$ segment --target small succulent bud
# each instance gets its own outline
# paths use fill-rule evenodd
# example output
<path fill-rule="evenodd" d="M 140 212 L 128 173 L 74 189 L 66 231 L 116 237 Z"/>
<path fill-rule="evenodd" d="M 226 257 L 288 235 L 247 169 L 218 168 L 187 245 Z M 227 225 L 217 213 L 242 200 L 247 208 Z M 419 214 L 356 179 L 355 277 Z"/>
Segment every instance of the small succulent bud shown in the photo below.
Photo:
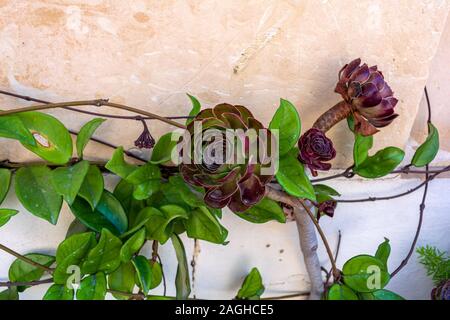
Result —
<path fill-rule="evenodd" d="M 151 149 L 155 146 L 155 141 L 151 134 L 145 121 L 145 120 L 142 119 L 141 121 L 144 127 L 144 129 L 142 133 L 134 143 L 136 147 L 141 148 Z"/>
<path fill-rule="evenodd" d="M 324 162 L 332 160 L 336 156 L 336 152 L 330 139 L 326 137 L 324 133 L 320 129 L 312 128 L 302 135 L 298 142 L 299 150 L 299 155 L 298 157 L 300 161 L 308 166 L 314 176 L 318 175 L 317 174 L 316 170 L 321 170 L 326 171 L 331 168 L 331 164 Z"/>
<path fill-rule="evenodd" d="M 330 217 L 333 217 L 334 215 L 335 210 L 337 206 L 337 202 L 333 200 L 328 200 L 323 202 L 318 205 L 318 216 L 317 220 L 319 220 L 322 213 Z"/>

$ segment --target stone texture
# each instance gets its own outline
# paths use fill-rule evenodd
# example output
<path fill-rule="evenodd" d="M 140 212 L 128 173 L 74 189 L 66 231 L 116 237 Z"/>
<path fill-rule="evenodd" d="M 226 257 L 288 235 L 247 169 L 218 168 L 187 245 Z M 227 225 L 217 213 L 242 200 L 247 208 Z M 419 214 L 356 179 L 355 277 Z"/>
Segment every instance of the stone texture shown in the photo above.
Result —
<path fill-rule="evenodd" d="M 282 97 L 296 104 L 302 116 L 304 128 L 308 128 L 318 115 L 340 99 L 333 91 L 339 68 L 354 57 L 361 57 L 371 64 L 379 64 L 400 100 L 398 108 L 401 118 L 377 136 L 377 146 L 389 145 L 404 146 L 409 136 L 428 74 L 430 62 L 436 51 L 450 6 L 447 0 L 397 1 L 316 0 L 190 1 L 84 1 L 70 0 L 24 1 L 2 0 L 0 6 L 0 86 L 13 91 L 55 101 L 107 97 L 114 101 L 141 107 L 165 115 L 186 114 L 190 107 L 185 92 L 197 95 L 206 107 L 225 101 L 247 105 L 267 124 Z M 100 138 L 131 148 L 141 129 L 139 123 L 107 121 L 98 132 Z M 342 123 L 330 133 L 340 150 L 336 164 L 341 167 L 350 162 L 345 156 L 351 148 L 351 138 Z M 0 159 L 25 160 L 34 157 L 15 143 L 2 141 Z M 88 118 L 78 114 L 54 111 L 71 129 L 78 129 Z M 96 157 L 107 158 L 112 151 L 92 144 L 86 152 Z M 24 105 L 22 101 L 1 97 L 2 108 L 7 109 Z M 154 121 L 150 126 L 156 137 L 171 128 Z"/>
<path fill-rule="evenodd" d="M 450 104 L 449 100 L 450 84 L 450 74 L 449 70 L 450 60 L 450 21 L 448 21 L 440 43 L 438 51 L 432 63 L 430 71 L 430 76 L 427 82 L 427 87 L 431 103 L 432 111 L 432 120 L 434 124 L 438 129 L 440 134 L 440 150 L 435 160 L 432 164 L 438 166 L 445 166 L 449 164 L 450 160 Z M 425 140 L 427 135 L 426 124 L 428 112 L 425 97 L 422 98 L 416 120 L 411 132 L 411 136 L 408 146 L 412 154 L 419 144 Z"/>

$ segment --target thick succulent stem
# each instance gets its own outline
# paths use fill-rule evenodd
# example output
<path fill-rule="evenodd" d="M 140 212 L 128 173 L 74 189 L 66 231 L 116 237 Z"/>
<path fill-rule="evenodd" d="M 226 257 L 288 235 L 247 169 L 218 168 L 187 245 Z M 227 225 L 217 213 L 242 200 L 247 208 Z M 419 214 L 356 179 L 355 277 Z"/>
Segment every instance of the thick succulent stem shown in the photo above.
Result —
<path fill-rule="evenodd" d="M 309 298 L 311 300 L 320 300 L 324 290 L 321 267 L 317 254 L 318 244 L 314 225 L 308 216 L 300 207 L 294 207 L 295 220 L 296 220 L 299 236 L 301 250 L 303 254 L 305 264 L 310 280 L 311 286 Z"/>
<path fill-rule="evenodd" d="M 344 101 L 342 101 L 337 104 L 321 115 L 316 121 L 313 126 L 315 128 L 320 130 L 325 133 L 326 132 L 339 122 L 343 120 L 352 114 L 352 108 L 349 104 Z"/>

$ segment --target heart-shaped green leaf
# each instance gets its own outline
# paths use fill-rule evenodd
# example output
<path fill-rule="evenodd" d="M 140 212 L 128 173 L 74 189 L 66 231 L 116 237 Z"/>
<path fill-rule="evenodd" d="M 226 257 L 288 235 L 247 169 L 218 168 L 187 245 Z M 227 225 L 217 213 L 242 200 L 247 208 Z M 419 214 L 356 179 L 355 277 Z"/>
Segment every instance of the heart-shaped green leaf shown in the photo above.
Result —
<path fill-rule="evenodd" d="M 119 201 L 108 191 L 104 190 L 101 198 L 95 210 L 93 211 L 90 205 L 80 197 L 77 197 L 72 206 L 70 207 L 73 214 L 88 227 L 95 231 L 100 232 L 104 228 L 109 230 L 114 234 L 119 235 L 125 232 L 128 227 L 128 223 L 126 215 Z"/>
<path fill-rule="evenodd" d="M 52 179 L 55 190 L 60 194 L 69 205 L 72 205 L 82 185 L 86 175 L 89 169 L 89 162 L 84 160 L 74 165 L 69 167 L 63 167 L 55 169 L 52 173 Z"/>
<path fill-rule="evenodd" d="M 173 132 L 169 132 L 160 137 L 160 138 L 154 147 L 152 153 L 150 162 L 153 164 L 160 164 L 165 163 L 171 161 L 172 157 L 172 153 L 178 142 L 180 135 Z"/>
<path fill-rule="evenodd" d="M 374 155 L 369 157 L 358 166 L 354 167 L 354 172 L 363 177 L 368 178 L 377 178 L 382 177 L 388 174 L 392 171 L 403 161 L 405 154 L 401 149 L 394 147 L 388 147 L 379 151 Z"/>
<path fill-rule="evenodd" d="M 379 246 L 376 252 L 375 257 L 379 259 L 385 266 L 386 271 L 387 269 L 387 262 L 390 255 L 391 249 L 391 247 L 389 243 L 389 239 L 385 238 L 385 241 L 381 244 Z"/>
<path fill-rule="evenodd" d="M 275 134 L 278 129 L 279 143 L 279 153 L 280 157 L 284 155 L 290 151 L 297 143 L 299 139 L 301 130 L 301 123 L 299 115 L 294 105 L 290 102 L 286 100 L 281 99 L 279 108 L 277 110 L 272 120 L 269 125 L 269 129 Z"/>
<path fill-rule="evenodd" d="M 148 215 L 149 219 L 145 225 L 146 229 L 146 235 L 147 239 L 152 240 L 156 240 L 163 244 L 169 239 L 172 232 L 172 226 L 174 226 L 170 223 L 177 219 L 188 219 L 188 215 L 184 209 L 178 206 L 174 205 L 165 205 L 160 208 L 160 210 L 150 207 L 144 209 L 140 214 L 144 214 Z"/>
<path fill-rule="evenodd" d="M 11 177 L 11 171 L 7 169 L 2 169 L 4 168 L 0 169 L 0 204 L 3 202 L 8 192 L 10 187 Z"/>
<path fill-rule="evenodd" d="M 115 271 L 108 276 L 108 285 L 111 290 L 113 290 L 128 293 L 132 293 L 135 286 L 135 269 L 131 261 L 126 263 L 122 263 Z M 129 296 L 122 295 L 115 293 L 117 294 L 113 294 L 116 299 L 124 300 L 128 300 Z"/>
<path fill-rule="evenodd" d="M 76 144 L 78 157 L 81 159 L 83 158 L 83 153 L 84 149 L 95 131 L 106 119 L 96 118 L 90 121 L 83 126 L 80 130 L 77 136 L 77 139 Z"/>
<path fill-rule="evenodd" d="M 31 133 L 35 140 L 35 144 L 30 144 L 21 140 L 24 147 L 33 152 L 45 160 L 57 164 L 66 164 L 72 156 L 73 146 L 72 140 L 69 132 L 61 122 L 50 115 L 38 112 L 26 112 L 18 115 L 26 127 Z"/>
<path fill-rule="evenodd" d="M 13 209 L 0 209 L 0 227 L 4 226 L 5 224 L 9 222 L 10 219 L 18 213 L 18 211 Z"/>
<path fill-rule="evenodd" d="M 79 190 L 78 195 L 87 201 L 90 205 L 93 210 L 96 208 L 101 199 L 103 193 L 104 187 L 104 181 L 103 176 L 100 170 L 97 166 L 91 165 L 90 164 L 89 169 Z"/>
<path fill-rule="evenodd" d="M 249 274 L 246 277 L 237 295 L 236 299 L 251 300 L 259 300 L 261 296 L 264 292 L 265 288 L 262 282 L 262 278 L 260 273 L 257 268 L 253 268 Z"/>
<path fill-rule="evenodd" d="M 31 132 L 27 128 L 18 115 L 8 115 L 6 116 L 0 116 L 0 137 L 18 140 L 22 143 L 36 146 L 36 142 Z"/>
<path fill-rule="evenodd" d="M 80 286 L 76 294 L 77 300 L 104 300 L 107 292 L 107 286 L 106 277 L 104 273 L 100 272 L 96 274 L 88 276 L 81 281 Z"/>
<path fill-rule="evenodd" d="M 16 287 L 11 287 L 1 292 L 0 293 L 0 301 L 13 300 L 19 300 L 19 295 Z"/>
<path fill-rule="evenodd" d="M 176 255 L 178 264 L 175 282 L 176 290 L 176 298 L 179 300 L 187 300 L 191 291 L 188 264 L 185 249 L 183 244 L 180 238 L 175 234 L 171 236 L 172 243 L 175 250 Z"/>
<path fill-rule="evenodd" d="M 327 296 L 327 300 L 359 300 L 357 295 L 353 290 L 348 287 L 344 285 L 338 284 L 334 284 L 329 288 Z"/>
<path fill-rule="evenodd" d="M 278 203 L 274 201 L 264 197 L 261 201 L 246 211 L 241 213 L 235 213 L 241 218 L 253 223 L 264 223 L 275 220 L 281 223 L 285 223 L 286 219 L 285 215 L 282 209 Z"/>
<path fill-rule="evenodd" d="M 19 259 L 16 259 L 10 266 L 8 275 L 11 282 L 29 282 L 33 281 L 40 280 L 43 275 L 45 271 L 43 269 L 30 264 Z M 44 266 L 49 267 L 55 262 L 55 257 L 48 255 L 37 253 L 31 253 L 23 256 L 29 259 Z M 18 291 L 21 292 L 23 291 L 28 287 L 18 287 Z"/>
<path fill-rule="evenodd" d="M 53 284 L 53 285 L 49 287 L 43 298 L 43 300 L 73 300 L 74 296 L 74 291 L 72 288 L 68 288 L 65 284 Z"/>
<path fill-rule="evenodd" d="M 293 150 L 281 158 L 278 171 L 276 174 L 276 179 L 287 193 L 296 197 L 308 199 L 314 201 L 316 200 L 315 195 L 314 189 L 309 179 L 306 174 L 303 166 L 301 162 L 299 162 L 296 156 L 298 154 L 297 149 Z"/>
<path fill-rule="evenodd" d="M 439 150 L 439 134 L 437 128 L 433 124 L 429 123 L 428 125 L 429 129 L 429 134 L 425 142 L 417 149 L 411 162 L 414 166 L 419 167 L 423 167 L 427 165 L 432 161 L 433 161 L 437 154 Z"/>
<path fill-rule="evenodd" d="M 85 274 L 94 274 L 101 271 L 107 274 L 112 272 L 119 267 L 120 263 L 120 250 L 122 246 L 122 242 L 107 229 L 102 229 L 100 238 L 97 245 L 90 250 L 82 265 L 82 272 Z"/>
<path fill-rule="evenodd" d="M 114 152 L 112 157 L 105 166 L 106 169 L 124 179 L 134 171 L 137 169 L 137 166 L 129 164 L 125 161 L 124 156 L 124 152 L 123 147 L 118 147 Z"/>
<path fill-rule="evenodd" d="M 360 255 L 352 258 L 345 263 L 343 267 L 343 277 L 345 285 L 358 292 L 372 292 L 384 288 L 390 280 L 390 276 L 383 262 L 373 256 L 365 255 Z"/>
<path fill-rule="evenodd" d="M 191 212 L 188 219 L 183 221 L 186 228 L 187 234 L 190 238 L 205 240 L 213 243 L 222 244 L 225 242 L 228 232 L 219 222 L 216 217 L 209 211 L 207 207 L 199 207 Z"/>
<path fill-rule="evenodd" d="M 141 228 L 141 229 L 128 239 L 122 247 L 120 251 L 120 258 L 122 262 L 127 262 L 131 259 L 133 255 L 139 251 L 143 245 L 145 241 L 145 234 L 146 236 L 145 228 Z"/>
<path fill-rule="evenodd" d="M 137 281 L 138 285 L 143 293 L 146 295 L 150 289 L 151 285 L 152 275 L 152 270 L 150 266 L 150 263 L 147 258 L 141 255 L 133 258 L 131 261 L 135 269 L 136 273 Z"/>
<path fill-rule="evenodd" d="M 53 277 L 56 284 L 65 284 L 66 281 L 70 274 L 68 272 L 68 268 L 72 266 L 77 266 L 81 267 L 81 264 L 87 255 L 91 248 L 96 245 L 95 234 L 92 232 L 86 232 L 88 233 L 77 234 L 70 237 L 65 240 L 58 246 L 56 254 L 56 268 L 53 274 Z"/>
<path fill-rule="evenodd" d="M 61 208 L 63 199 L 56 191 L 52 182 L 52 171 L 47 167 L 43 166 L 21 167 L 15 175 L 15 189 L 17 197 L 24 207 L 35 216 L 42 218 L 53 224 L 57 223 Z"/>
<path fill-rule="evenodd" d="M 162 269 L 161 264 L 160 264 L 156 261 L 150 261 L 150 266 L 152 270 L 152 277 L 150 289 L 153 289 L 157 287 L 161 284 L 163 277 L 162 273 Z"/>
<path fill-rule="evenodd" d="M 192 108 L 189 114 L 190 117 L 194 117 L 197 116 L 201 109 L 201 105 L 197 98 L 189 94 L 187 94 L 192 103 Z M 190 124 L 194 119 L 192 118 L 188 118 L 186 121 L 186 126 Z"/>

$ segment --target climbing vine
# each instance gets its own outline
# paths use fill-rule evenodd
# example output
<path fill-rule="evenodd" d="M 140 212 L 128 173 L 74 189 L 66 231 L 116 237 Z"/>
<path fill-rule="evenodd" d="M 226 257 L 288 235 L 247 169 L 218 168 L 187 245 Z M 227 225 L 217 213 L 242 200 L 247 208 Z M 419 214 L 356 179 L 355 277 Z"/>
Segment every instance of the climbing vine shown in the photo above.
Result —
<path fill-rule="evenodd" d="M 106 99 L 55 103 L 4 91 L 0 93 L 37 103 L 31 106 L 0 111 L 0 137 L 16 140 L 43 160 L 38 163 L 17 163 L 3 160 L 0 170 L 0 204 L 5 199 L 13 179 L 16 196 L 25 209 L 37 218 L 56 224 L 65 201 L 74 217 L 65 239 L 57 246 L 55 256 L 34 252 L 19 254 L 2 242 L 0 249 L 16 257 L 9 270 L 8 280 L 0 283 L 6 289 L 0 293 L 0 299 L 19 299 L 21 292 L 32 286 L 51 283 L 43 300 L 103 300 L 109 292 L 115 299 L 192 299 L 188 262 L 181 236 L 227 246 L 228 231 L 221 221 L 223 208 L 229 208 L 232 213 L 251 223 L 297 221 L 300 243 L 311 284 L 309 299 L 347 300 L 396 300 L 404 298 L 383 288 L 405 266 L 414 250 L 421 227 L 429 182 L 443 172 L 450 171 L 450 166 L 440 170 L 428 170 L 439 149 L 439 135 L 431 120 L 429 107 L 428 138 L 417 150 L 409 165 L 399 168 L 406 154 L 400 149 L 390 146 L 373 151 L 373 140 L 379 130 L 395 121 L 397 99 L 377 67 L 369 67 L 358 59 L 345 66 L 339 73 L 339 81 L 335 89 L 344 99 L 318 118 L 311 129 L 302 130 L 298 108 L 283 98 L 268 127 L 258 121 L 249 109 L 243 106 L 224 104 L 204 109 L 194 96 L 188 95 L 193 107 L 188 116 L 163 117 L 137 108 L 111 102 Z M 419 214 L 419 223 L 409 254 L 398 268 L 390 272 L 387 262 L 391 251 L 389 239 L 384 239 L 373 254 L 361 254 L 350 259 L 340 267 L 319 222 L 326 216 L 332 218 L 338 203 L 390 200 L 424 188 L 424 193 Z M 394 173 L 424 174 L 425 181 L 415 188 L 396 195 L 363 199 L 341 199 L 340 192 L 323 183 L 333 178 L 358 176 L 369 179 L 376 179 Z M 143 132 L 135 142 L 136 147 L 152 149 L 151 159 L 141 158 L 119 146 L 94 138 L 95 133 L 108 118 L 132 120 L 143 125 Z M 345 118 L 354 137 L 353 165 L 338 175 L 317 179 L 318 172 L 330 170 L 336 151 L 326 132 Z M 70 131 L 59 120 L 43 111 L 57 108 L 84 113 L 94 117 L 77 132 Z M 234 299 L 260 299 L 264 292 L 263 279 L 255 267 L 248 275 Z M 158 248 L 170 242 L 175 251 L 178 264 L 175 279 L 166 279 Z M 108 162 L 90 161 L 83 152 L 91 140 L 111 147 L 112 155 Z M 156 142 L 150 132 L 149 121 L 160 121 L 178 129 L 164 135 Z M 320 265 L 317 255 L 317 232 L 325 247 L 332 268 L 328 271 Z M 85 106 L 120 109 L 133 115 L 113 115 L 85 110 Z M 0 228 L 19 212 L 14 209 L 0 208 Z M 104 174 L 116 175 L 120 180 L 113 189 L 105 188 Z M 176 297 L 166 296 L 167 285 L 175 285 Z M 146 257 L 142 249 L 148 241 L 152 246 L 151 254 Z M 153 295 L 153 289 L 164 286 L 164 295 Z M 75 146 L 70 135 L 76 135 Z"/>

